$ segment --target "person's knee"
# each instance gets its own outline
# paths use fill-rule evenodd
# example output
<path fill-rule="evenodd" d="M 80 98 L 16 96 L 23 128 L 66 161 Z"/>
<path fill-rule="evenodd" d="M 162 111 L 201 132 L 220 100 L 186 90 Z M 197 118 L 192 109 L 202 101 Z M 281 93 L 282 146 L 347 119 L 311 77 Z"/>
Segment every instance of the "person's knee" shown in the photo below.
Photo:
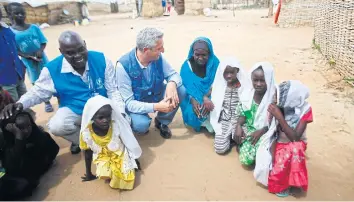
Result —
<path fill-rule="evenodd" d="M 230 144 L 226 144 L 222 145 L 214 144 L 214 149 L 217 154 L 222 155 L 228 152 L 230 148 Z"/>
<path fill-rule="evenodd" d="M 64 119 L 53 118 L 49 121 L 48 126 L 49 132 L 56 136 L 62 136 L 71 134 L 77 131 L 78 129 L 78 127 L 74 125 L 74 122 L 72 122 L 68 123 L 68 121 Z"/>
<path fill-rule="evenodd" d="M 230 139 L 227 135 L 226 138 L 224 134 L 215 133 L 214 144 L 214 149 L 216 153 L 221 155 L 227 153 L 229 151 L 230 147 Z"/>
<path fill-rule="evenodd" d="M 56 136 L 63 136 L 70 135 L 75 133 L 79 134 L 80 128 L 81 117 L 73 113 L 70 109 L 64 108 L 59 108 L 59 109 L 56 114 L 52 117 L 47 125 L 50 133 L 51 133 Z"/>
<path fill-rule="evenodd" d="M 247 167 L 251 167 L 255 164 L 255 160 L 253 159 L 252 159 L 246 157 L 246 159 L 240 159 L 240 161 L 241 165 Z"/>
<path fill-rule="evenodd" d="M 228 152 L 226 151 L 229 151 L 229 147 L 224 147 L 222 148 L 214 146 L 215 151 L 217 154 L 222 155 Z"/>
<path fill-rule="evenodd" d="M 132 127 L 133 131 L 140 134 L 144 134 L 144 133 L 148 132 L 151 123 L 151 119 L 147 117 L 143 116 L 140 116 L 132 118 Z"/>
<path fill-rule="evenodd" d="M 64 120 L 55 119 L 51 119 L 48 124 L 48 128 L 49 132 L 56 136 L 62 136 L 64 129 L 65 131 Z"/>

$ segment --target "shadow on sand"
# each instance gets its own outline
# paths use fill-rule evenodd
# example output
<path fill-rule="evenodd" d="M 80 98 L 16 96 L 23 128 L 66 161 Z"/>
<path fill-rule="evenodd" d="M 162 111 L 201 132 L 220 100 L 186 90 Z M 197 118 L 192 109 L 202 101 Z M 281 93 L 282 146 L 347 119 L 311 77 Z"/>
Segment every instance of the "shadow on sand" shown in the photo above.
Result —
<path fill-rule="evenodd" d="M 72 172 L 73 165 L 80 161 L 81 159 L 81 155 L 72 155 L 72 154 L 68 152 L 57 156 L 55 162 L 52 167 L 47 173 L 43 175 L 40 181 L 40 185 L 36 189 L 31 197 L 27 198 L 27 200 L 36 201 L 40 201 L 44 200 L 48 196 L 49 192 L 50 189 L 56 186 L 62 182 L 65 178 L 69 176 Z"/>

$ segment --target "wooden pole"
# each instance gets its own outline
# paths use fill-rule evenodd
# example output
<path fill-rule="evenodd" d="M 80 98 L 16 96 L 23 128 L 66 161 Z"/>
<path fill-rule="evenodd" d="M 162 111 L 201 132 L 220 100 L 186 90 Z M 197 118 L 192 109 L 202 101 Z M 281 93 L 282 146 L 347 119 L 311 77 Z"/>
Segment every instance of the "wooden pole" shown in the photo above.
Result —
<path fill-rule="evenodd" d="M 233 17 L 235 17 L 235 1 L 234 3 L 235 0 L 232 1 L 233 7 Z"/>
<path fill-rule="evenodd" d="M 269 0 L 268 3 L 268 8 L 269 8 L 268 12 L 268 16 L 266 17 L 271 18 L 273 15 L 273 4 L 272 0 Z"/>

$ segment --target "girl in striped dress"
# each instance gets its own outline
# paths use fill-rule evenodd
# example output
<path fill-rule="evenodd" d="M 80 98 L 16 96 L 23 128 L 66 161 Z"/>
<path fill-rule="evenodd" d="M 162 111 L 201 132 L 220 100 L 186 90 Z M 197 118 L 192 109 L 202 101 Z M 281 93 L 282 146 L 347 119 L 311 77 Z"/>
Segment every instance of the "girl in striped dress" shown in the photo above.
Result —
<path fill-rule="evenodd" d="M 222 60 L 218 68 L 216 75 L 215 80 L 212 87 L 212 101 L 215 107 L 211 113 L 210 120 L 215 133 L 214 148 L 216 153 L 220 154 L 224 154 L 228 152 L 231 148 L 232 137 L 234 132 L 238 117 L 238 113 L 236 111 L 237 106 L 239 103 L 239 94 L 243 91 L 247 77 L 244 72 L 239 62 L 236 58 L 230 57 Z"/>

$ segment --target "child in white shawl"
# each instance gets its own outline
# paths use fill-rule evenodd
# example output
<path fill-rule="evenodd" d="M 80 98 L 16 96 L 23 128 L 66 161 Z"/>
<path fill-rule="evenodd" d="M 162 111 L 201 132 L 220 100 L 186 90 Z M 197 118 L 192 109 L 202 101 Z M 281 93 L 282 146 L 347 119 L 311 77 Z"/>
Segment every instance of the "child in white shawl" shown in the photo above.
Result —
<path fill-rule="evenodd" d="M 97 178 L 110 180 L 110 187 L 117 189 L 125 189 L 130 190 L 134 188 L 135 174 L 135 169 L 138 167 L 135 160 L 141 156 L 142 151 L 137 141 L 134 136 L 129 124 L 124 118 L 117 107 L 112 104 L 111 100 L 99 95 L 88 100 L 84 108 L 81 126 L 80 143 L 80 147 L 85 153 L 86 175 L 81 179 L 84 181 L 89 181 Z M 94 176 L 91 171 L 91 167 L 92 159 L 94 164 L 96 164 L 96 176 Z"/>
<path fill-rule="evenodd" d="M 212 101 L 214 104 L 214 109 L 210 115 L 210 121 L 215 132 L 214 148 L 216 153 L 220 154 L 224 154 L 229 151 L 230 151 L 232 138 L 239 115 L 236 111 L 236 108 L 239 103 L 239 95 L 244 91 L 245 82 L 248 82 L 247 77 L 244 71 L 239 62 L 236 58 L 232 57 L 228 57 L 222 59 L 218 68 L 212 88 Z"/>
<path fill-rule="evenodd" d="M 308 175 L 306 165 L 305 151 L 307 146 L 306 129 L 308 124 L 313 122 L 312 108 L 306 99 L 309 97 L 309 89 L 299 81 L 293 80 L 280 83 L 279 88 L 278 105 L 271 104 L 268 109 L 269 113 L 277 120 L 278 124 L 277 132 L 278 136 L 274 152 L 272 169 L 269 174 L 268 187 L 269 192 L 274 193 L 280 197 L 284 197 L 289 196 L 290 188 L 295 187 L 300 188 L 304 191 L 307 191 L 308 187 Z"/>
<path fill-rule="evenodd" d="M 245 91 L 240 98 L 241 103 L 238 108 L 240 115 L 236 128 L 235 140 L 239 147 L 239 158 L 242 165 L 249 166 L 253 165 L 255 163 L 256 153 L 263 136 L 268 130 L 269 124 L 268 113 L 267 111 L 268 107 L 272 102 L 275 96 L 276 88 L 274 77 L 273 66 L 268 62 L 261 62 L 255 64 L 251 70 L 249 78 L 251 79 L 252 85 L 246 93 Z"/>

